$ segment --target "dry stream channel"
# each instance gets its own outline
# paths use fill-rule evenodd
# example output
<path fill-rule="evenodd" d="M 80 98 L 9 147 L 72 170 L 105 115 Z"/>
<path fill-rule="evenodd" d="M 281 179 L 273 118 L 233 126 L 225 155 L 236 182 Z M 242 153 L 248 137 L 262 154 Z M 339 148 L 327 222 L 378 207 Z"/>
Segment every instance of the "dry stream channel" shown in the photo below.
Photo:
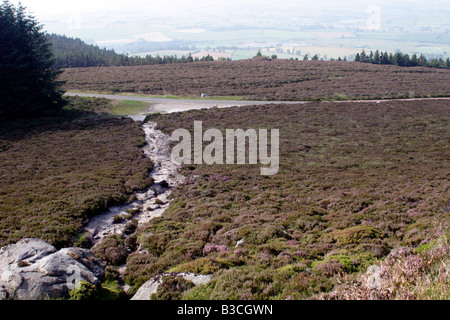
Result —
<path fill-rule="evenodd" d="M 127 223 L 126 218 L 133 212 L 133 218 L 136 218 L 140 225 L 146 223 L 153 218 L 161 216 L 169 205 L 169 196 L 174 188 L 183 181 L 183 177 L 178 172 L 179 167 L 171 161 L 170 145 L 171 141 L 169 136 L 157 129 L 157 123 L 151 122 L 143 123 L 143 128 L 147 144 L 143 148 L 144 154 L 151 159 L 154 165 L 154 169 L 149 175 L 154 181 L 153 185 L 145 191 L 135 193 L 135 199 L 132 203 L 111 207 L 105 212 L 92 218 L 85 228 L 85 231 L 91 235 L 94 245 L 107 236 L 117 234 L 122 234 Z M 221 101 L 165 99 L 157 99 L 157 101 L 145 99 L 141 101 L 152 102 L 147 112 L 155 112 L 155 103 L 158 111 L 170 113 L 195 109 L 216 107 L 223 108 L 233 106 L 254 105 L 262 102 L 252 101 Z M 127 96 L 116 96 L 81 94 L 70 94 L 74 95 L 103 97 L 115 99 L 131 99 Z M 144 121 L 146 112 L 142 114 L 128 116 L 136 121 Z"/>
<path fill-rule="evenodd" d="M 182 182 L 183 178 L 178 172 L 178 167 L 171 161 L 170 148 L 170 136 L 167 135 L 156 129 L 156 122 L 149 122 L 142 125 L 144 130 L 147 143 L 143 148 L 144 154 L 151 159 L 154 164 L 154 168 L 150 175 L 154 182 L 150 188 L 143 192 L 135 192 L 135 200 L 128 204 L 111 207 L 104 213 L 96 216 L 90 220 L 85 229 L 91 236 L 95 244 L 106 236 L 117 234 L 122 234 L 126 223 L 126 218 L 133 212 L 133 218 L 137 219 L 140 225 L 147 222 L 153 218 L 160 217 L 167 208 L 169 204 L 168 198 L 173 188 Z M 122 220 L 125 222 L 117 223 Z"/>

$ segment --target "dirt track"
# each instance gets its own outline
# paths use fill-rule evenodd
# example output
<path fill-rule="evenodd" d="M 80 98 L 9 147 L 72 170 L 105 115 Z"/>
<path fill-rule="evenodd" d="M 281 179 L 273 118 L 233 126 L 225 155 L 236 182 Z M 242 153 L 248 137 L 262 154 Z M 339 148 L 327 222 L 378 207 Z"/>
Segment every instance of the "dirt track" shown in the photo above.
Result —
<path fill-rule="evenodd" d="M 67 92 L 66 95 L 71 96 L 94 97 L 111 99 L 116 100 L 126 100 L 147 102 L 150 104 L 149 108 L 139 115 L 133 116 L 135 120 L 146 117 L 143 115 L 154 112 L 163 112 L 167 113 L 180 112 L 190 110 L 216 107 L 221 108 L 236 106 L 261 105 L 272 104 L 302 104 L 309 103 L 309 101 L 269 101 L 247 100 L 210 100 L 206 98 L 204 99 L 179 99 L 159 98 L 142 96 L 122 95 L 115 95 L 88 93 L 75 93 Z M 450 100 L 450 97 L 438 97 L 434 98 L 419 98 L 397 99 L 373 100 L 346 100 L 324 101 L 324 103 L 342 103 L 346 102 L 369 103 L 379 103 L 393 101 L 410 101 L 443 100 Z"/>
<path fill-rule="evenodd" d="M 178 112 L 196 109 L 211 108 L 215 107 L 222 108 L 237 106 L 259 105 L 270 104 L 278 104 L 287 103 L 291 104 L 306 103 L 301 101 L 291 101 L 287 102 L 279 101 L 261 101 L 239 100 L 210 100 L 206 98 L 204 99 L 179 99 L 159 98 L 140 96 L 116 95 L 85 93 L 75 93 L 67 92 L 66 95 L 69 96 L 96 97 L 117 100 L 142 101 L 150 104 L 149 108 L 145 111 L 146 113 L 155 112 L 162 112 L 169 113 Z"/>

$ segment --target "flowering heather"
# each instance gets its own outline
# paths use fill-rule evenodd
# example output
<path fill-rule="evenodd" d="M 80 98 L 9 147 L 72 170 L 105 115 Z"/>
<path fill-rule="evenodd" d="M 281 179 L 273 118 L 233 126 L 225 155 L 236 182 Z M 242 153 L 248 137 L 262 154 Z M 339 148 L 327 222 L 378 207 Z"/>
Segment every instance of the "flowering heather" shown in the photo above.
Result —
<path fill-rule="evenodd" d="M 226 176 L 219 174 L 214 174 L 210 176 L 207 179 L 211 181 L 211 180 L 216 181 L 228 181 L 230 178 Z"/>
<path fill-rule="evenodd" d="M 224 245 L 223 245 L 208 244 L 203 247 L 203 254 L 206 255 L 207 255 L 214 252 L 221 252 L 228 251 L 228 247 Z"/>
<path fill-rule="evenodd" d="M 260 176 L 258 165 L 185 165 L 181 170 L 187 182 L 174 189 L 170 206 L 164 215 L 137 229 L 141 247 L 149 254 L 129 255 L 125 280 L 132 286 L 137 287 L 154 274 L 171 270 L 213 274 L 213 281 L 205 287 L 192 288 L 185 293 L 185 298 L 226 299 L 306 299 L 331 290 L 345 278 L 351 279 L 390 254 L 386 261 L 394 258 L 394 269 L 404 268 L 404 276 L 398 276 L 397 283 L 413 278 L 429 261 L 423 253 L 392 250 L 403 247 L 415 248 L 432 242 L 436 235 L 432 219 L 438 219 L 445 230 L 450 226 L 448 185 L 449 177 L 448 146 L 450 109 L 446 101 L 431 100 L 427 101 L 388 101 L 380 103 L 346 103 L 316 102 L 294 105 L 274 105 L 191 111 L 178 114 L 154 115 L 150 118 L 168 134 L 180 127 L 193 130 L 193 120 L 202 120 L 204 129 L 263 128 L 280 128 L 280 170 L 276 175 L 269 177 Z M 213 251 L 211 244 L 228 247 L 228 251 Z M 398 291 L 398 297 L 409 297 L 407 291 Z M 395 261 L 404 261 L 404 266 Z"/>
<path fill-rule="evenodd" d="M 321 295 L 319 299 L 344 300 L 390 300 L 394 299 L 407 300 L 419 299 L 422 300 L 429 299 L 446 300 L 450 299 L 450 245 L 448 241 L 448 235 L 441 235 L 438 240 L 429 245 L 425 245 L 415 250 L 408 247 L 402 247 L 394 250 L 383 260 L 369 268 L 365 274 L 361 274 L 356 280 L 352 281 L 345 280 L 330 293 Z"/>

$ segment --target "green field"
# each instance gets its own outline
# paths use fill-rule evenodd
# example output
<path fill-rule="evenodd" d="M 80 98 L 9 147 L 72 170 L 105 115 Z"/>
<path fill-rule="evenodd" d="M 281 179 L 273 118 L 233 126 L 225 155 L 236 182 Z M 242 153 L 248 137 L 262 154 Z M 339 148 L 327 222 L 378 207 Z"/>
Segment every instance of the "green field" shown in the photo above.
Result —
<path fill-rule="evenodd" d="M 299 57 L 292 52 L 287 54 L 286 48 L 295 47 L 303 51 L 302 56 L 307 53 L 311 56 L 317 54 L 323 58 L 326 54 L 326 59 L 335 59 L 346 56 L 348 60 L 353 58 L 355 53 L 360 52 L 362 48 L 373 51 L 377 50 L 393 52 L 398 50 L 403 52 L 438 56 L 446 58 L 450 52 L 450 36 L 446 33 L 429 31 L 423 32 L 413 32 L 394 30 L 387 28 L 371 31 L 345 27 L 328 29 L 319 26 L 316 28 L 312 28 L 302 31 L 302 27 L 298 27 L 299 31 L 280 30 L 267 28 L 252 29 L 212 31 L 206 29 L 202 32 L 193 33 L 161 30 L 162 34 L 176 41 L 191 43 L 192 50 L 156 50 L 145 52 L 139 52 L 139 55 L 149 54 L 154 55 L 174 55 L 181 56 L 197 50 L 211 49 L 220 50 L 227 48 L 232 50 L 232 59 L 236 60 L 252 58 L 259 49 L 263 50 L 278 51 L 278 57 L 286 59 Z M 301 46 L 308 47 L 308 49 L 302 50 Z"/>

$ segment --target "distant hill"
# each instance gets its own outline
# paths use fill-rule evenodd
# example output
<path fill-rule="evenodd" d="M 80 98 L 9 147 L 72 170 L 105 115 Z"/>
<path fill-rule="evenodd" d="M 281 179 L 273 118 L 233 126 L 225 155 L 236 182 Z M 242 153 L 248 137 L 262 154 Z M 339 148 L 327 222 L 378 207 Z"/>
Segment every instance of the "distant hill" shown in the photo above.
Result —
<path fill-rule="evenodd" d="M 69 68 L 74 67 L 83 67 L 123 65 L 126 61 L 126 56 L 118 54 L 113 50 L 102 49 L 94 45 L 89 45 L 77 37 L 76 39 L 51 33 L 48 37 L 52 45 L 57 67 Z"/>
<path fill-rule="evenodd" d="M 48 37 L 50 43 L 52 44 L 54 56 L 56 60 L 56 67 L 63 68 L 86 67 L 117 66 L 154 65 L 152 64 L 184 63 L 198 61 L 211 61 L 214 59 L 209 55 L 200 59 L 188 55 L 187 57 L 183 56 L 179 58 L 176 56 L 153 57 L 149 55 L 143 58 L 139 57 L 130 57 L 126 55 L 117 53 L 111 49 L 101 48 L 95 45 L 90 45 L 78 38 L 71 38 L 66 36 L 54 34 L 49 34 Z"/>

